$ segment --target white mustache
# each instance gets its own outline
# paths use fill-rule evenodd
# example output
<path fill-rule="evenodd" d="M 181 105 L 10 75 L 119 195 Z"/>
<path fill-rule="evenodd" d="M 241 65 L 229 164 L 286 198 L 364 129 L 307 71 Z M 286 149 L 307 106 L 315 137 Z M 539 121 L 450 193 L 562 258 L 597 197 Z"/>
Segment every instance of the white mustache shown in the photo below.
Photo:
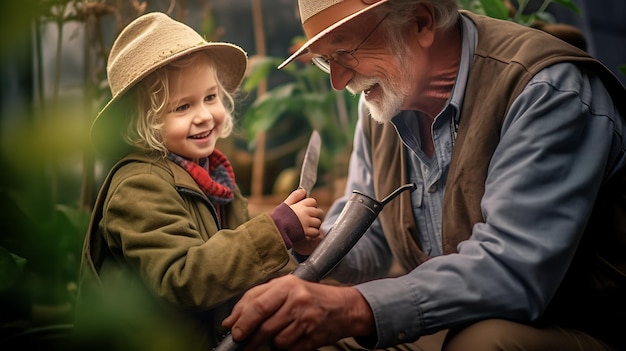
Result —
<path fill-rule="evenodd" d="M 363 92 L 367 93 L 368 90 L 375 85 L 380 83 L 379 79 L 369 77 L 359 76 L 355 76 L 351 81 L 346 87 L 348 91 L 355 95 Z"/>

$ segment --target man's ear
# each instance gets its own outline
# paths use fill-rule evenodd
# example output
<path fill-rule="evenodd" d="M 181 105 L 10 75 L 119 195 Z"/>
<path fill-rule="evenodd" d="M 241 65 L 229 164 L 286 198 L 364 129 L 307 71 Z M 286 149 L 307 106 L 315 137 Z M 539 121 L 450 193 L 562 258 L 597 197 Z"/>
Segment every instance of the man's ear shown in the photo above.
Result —
<path fill-rule="evenodd" d="M 429 4 L 418 4 L 414 10 L 414 14 L 417 27 L 417 38 L 420 43 L 421 47 L 429 47 L 433 42 L 436 29 L 436 24 L 434 10 L 433 6 Z"/>

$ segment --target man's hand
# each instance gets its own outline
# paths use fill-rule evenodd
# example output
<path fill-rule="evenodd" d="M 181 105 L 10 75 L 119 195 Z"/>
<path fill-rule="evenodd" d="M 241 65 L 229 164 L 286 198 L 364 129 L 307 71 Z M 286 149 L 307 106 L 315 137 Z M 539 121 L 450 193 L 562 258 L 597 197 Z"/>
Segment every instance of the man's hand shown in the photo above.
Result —
<path fill-rule="evenodd" d="M 245 350 L 258 350 L 260 346 L 269 342 L 281 349 L 304 351 L 332 344 L 345 337 L 372 334 L 375 329 L 372 311 L 367 303 L 356 288 L 332 286 L 304 281 L 294 275 L 287 275 L 255 287 L 247 291 L 233 309 L 232 313 L 223 321 L 222 326 L 231 330 L 232 338 L 239 342 L 246 340 Z"/>

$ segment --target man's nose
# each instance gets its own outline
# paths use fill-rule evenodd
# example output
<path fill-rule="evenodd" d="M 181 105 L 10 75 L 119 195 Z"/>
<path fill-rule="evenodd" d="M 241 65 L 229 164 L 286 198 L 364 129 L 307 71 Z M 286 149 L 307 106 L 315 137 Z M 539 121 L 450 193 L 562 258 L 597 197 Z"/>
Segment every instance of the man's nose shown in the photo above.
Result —
<path fill-rule="evenodd" d="M 356 72 L 352 69 L 346 68 L 340 65 L 333 61 L 330 61 L 330 79 L 333 89 L 340 91 L 345 89 L 347 85 L 354 76 Z"/>

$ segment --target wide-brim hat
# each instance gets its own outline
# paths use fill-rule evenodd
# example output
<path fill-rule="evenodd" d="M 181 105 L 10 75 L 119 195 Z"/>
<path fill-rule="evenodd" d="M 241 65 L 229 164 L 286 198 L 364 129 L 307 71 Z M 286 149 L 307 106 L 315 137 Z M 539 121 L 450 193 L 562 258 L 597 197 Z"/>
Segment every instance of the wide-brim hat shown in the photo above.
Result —
<path fill-rule="evenodd" d="M 213 58 L 218 78 L 225 90 L 232 94 L 238 89 L 245 75 L 248 60 L 246 52 L 237 45 L 223 42 L 209 42 L 189 26 L 175 20 L 163 13 L 153 12 L 138 17 L 125 27 L 115 40 L 110 52 L 107 65 L 107 76 L 112 96 L 110 100 L 98 114 L 91 125 L 91 139 L 95 150 L 107 154 L 113 153 L 115 149 L 126 148 L 121 134 L 125 131 L 128 121 L 128 113 L 120 113 L 119 108 L 127 108 L 119 103 L 122 97 L 137 83 L 156 70 L 175 60 L 192 53 L 205 51 Z"/>
<path fill-rule="evenodd" d="M 301 21 L 303 29 L 308 40 L 296 51 L 288 58 L 278 66 L 279 70 L 299 56 L 308 52 L 309 46 L 340 26 L 360 15 L 388 1 L 389 0 L 298 0 Z"/>

